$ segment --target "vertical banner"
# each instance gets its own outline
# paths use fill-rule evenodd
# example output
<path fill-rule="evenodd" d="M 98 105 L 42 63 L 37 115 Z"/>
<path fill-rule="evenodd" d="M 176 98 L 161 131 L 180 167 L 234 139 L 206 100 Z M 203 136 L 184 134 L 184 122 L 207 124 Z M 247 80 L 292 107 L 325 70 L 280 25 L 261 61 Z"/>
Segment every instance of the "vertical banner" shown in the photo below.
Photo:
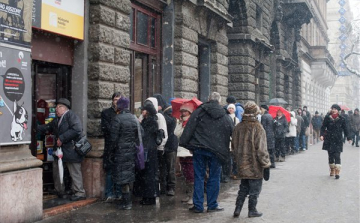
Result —
<path fill-rule="evenodd" d="M 30 47 L 31 39 L 32 20 L 32 16 L 33 2 L 30 0 L 0 0 L 0 41 L 10 44 L 25 47 Z"/>
<path fill-rule="evenodd" d="M 31 128 L 32 106 L 32 99 L 31 88 L 32 84 L 31 77 L 31 61 L 30 52 L 4 47 L 0 47 L 0 134 L 0 145 L 23 144 L 31 144 Z"/>

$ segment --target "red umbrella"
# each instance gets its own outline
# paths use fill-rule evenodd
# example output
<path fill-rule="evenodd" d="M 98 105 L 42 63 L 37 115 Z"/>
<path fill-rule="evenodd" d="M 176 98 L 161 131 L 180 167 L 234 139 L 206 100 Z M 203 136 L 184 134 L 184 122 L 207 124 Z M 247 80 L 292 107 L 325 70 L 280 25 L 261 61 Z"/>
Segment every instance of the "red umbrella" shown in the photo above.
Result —
<path fill-rule="evenodd" d="M 278 106 L 271 106 L 273 105 L 269 106 L 269 113 L 274 119 L 277 115 L 277 111 L 280 110 L 285 116 L 287 121 L 289 122 L 291 121 L 291 117 L 290 112 L 283 108 L 284 107 Z"/>
<path fill-rule="evenodd" d="M 188 105 L 194 109 L 192 110 L 194 110 L 203 103 L 195 97 L 191 98 L 193 99 L 189 99 L 177 98 L 171 101 L 172 109 L 172 116 L 178 119 L 180 119 L 181 114 L 180 111 L 180 107 L 183 105 Z"/>
<path fill-rule="evenodd" d="M 340 105 L 341 110 L 348 111 L 352 110 L 351 109 L 345 105 Z"/>

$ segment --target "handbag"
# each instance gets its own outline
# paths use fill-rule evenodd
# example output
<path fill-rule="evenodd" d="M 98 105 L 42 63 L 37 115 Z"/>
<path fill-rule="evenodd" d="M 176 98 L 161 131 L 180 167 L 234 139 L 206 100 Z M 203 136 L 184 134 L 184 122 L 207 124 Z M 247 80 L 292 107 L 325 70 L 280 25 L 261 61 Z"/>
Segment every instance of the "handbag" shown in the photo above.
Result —
<path fill-rule="evenodd" d="M 146 154 L 143 146 L 142 137 L 140 126 L 139 122 L 135 116 L 134 115 L 137 125 L 138 135 L 139 141 L 139 145 L 135 145 L 137 153 L 136 151 L 135 167 L 139 170 L 141 170 L 145 169 L 145 162 L 147 159 L 147 152 Z"/>
<path fill-rule="evenodd" d="M 80 140 L 78 140 L 75 144 L 75 150 L 80 156 L 84 156 L 91 151 L 92 147 L 92 146 L 88 140 L 86 136 L 82 136 Z"/>

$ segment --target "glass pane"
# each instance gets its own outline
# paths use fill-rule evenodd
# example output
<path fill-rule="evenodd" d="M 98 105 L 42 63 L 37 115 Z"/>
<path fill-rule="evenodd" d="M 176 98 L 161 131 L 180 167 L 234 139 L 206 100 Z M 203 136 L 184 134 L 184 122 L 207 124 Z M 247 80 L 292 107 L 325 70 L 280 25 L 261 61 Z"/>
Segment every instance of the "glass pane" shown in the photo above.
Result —
<path fill-rule="evenodd" d="M 148 45 L 148 17 L 147 15 L 143 13 L 138 11 L 137 16 L 137 24 L 136 31 L 137 43 L 145 45 Z"/>
<path fill-rule="evenodd" d="M 134 69 L 134 105 L 135 109 L 138 109 L 142 104 L 142 98 L 143 88 L 142 90 L 143 84 L 143 59 L 141 58 L 135 58 Z"/>
<path fill-rule="evenodd" d="M 156 35 L 156 20 L 155 18 L 151 18 L 151 33 L 150 37 L 151 43 L 151 47 L 155 47 L 156 40 L 155 42 Z"/>
<path fill-rule="evenodd" d="M 133 8 L 130 14 L 130 26 L 131 24 L 130 28 L 129 33 L 130 31 L 130 38 L 133 42 L 134 40 L 134 34 L 133 36 L 134 28 L 134 15 L 135 11 Z"/>

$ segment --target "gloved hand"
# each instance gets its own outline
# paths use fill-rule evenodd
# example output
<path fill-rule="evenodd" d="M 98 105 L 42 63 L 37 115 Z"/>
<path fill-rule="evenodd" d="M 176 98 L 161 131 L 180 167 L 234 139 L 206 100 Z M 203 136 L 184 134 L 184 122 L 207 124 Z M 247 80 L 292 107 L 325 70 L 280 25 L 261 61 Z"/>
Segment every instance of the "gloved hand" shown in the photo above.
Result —
<path fill-rule="evenodd" d="M 263 173 L 263 177 L 265 181 L 268 181 L 270 177 L 270 168 L 265 168 Z"/>

